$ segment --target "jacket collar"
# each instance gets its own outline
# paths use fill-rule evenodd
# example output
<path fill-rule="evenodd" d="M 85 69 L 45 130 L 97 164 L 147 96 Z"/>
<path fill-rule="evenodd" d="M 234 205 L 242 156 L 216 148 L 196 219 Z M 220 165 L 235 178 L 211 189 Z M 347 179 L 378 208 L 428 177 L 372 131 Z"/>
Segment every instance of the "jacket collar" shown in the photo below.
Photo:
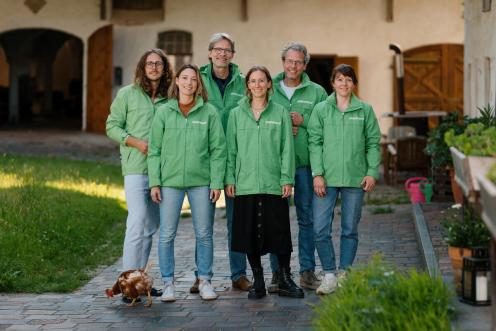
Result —
<path fill-rule="evenodd" d="M 280 82 L 284 79 L 285 75 L 283 71 L 273 78 L 274 88 L 274 89 L 281 90 Z M 301 82 L 297 89 L 300 89 L 305 87 L 309 85 L 311 81 L 307 73 L 305 72 L 303 72 L 301 78 Z"/>
<path fill-rule="evenodd" d="M 206 76 L 211 80 L 213 80 L 212 73 L 212 63 L 208 63 L 200 68 L 200 72 L 201 74 Z M 238 65 L 235 64 L 230 62 L 231 78 L 228 84 L 232 82 L 234 79 L 240 75 L 240 71 Z"/>
<path fill-rule="evenodd" d="M 178 99 L 173 98 L 168 100 L 166 104 L 166 108 L 170 111 L 175 111 L 179 113 L 181 113 L 180 111 Z M 195 102 L 195 104 L 189 112 L 189 114 L 200 109 L 204 104 L 203 98 L 201 96 L 197 96 Z"/>
<path fill-rule="evenodd" d="M 345 111 L 345 112 L 349 112 L 354 111 L 363 107 L 362 101 L 353 93 L 352 92 L 350 103 Z M 326 102 L 330 104 L 333 108 L 337 109 L 337 105 L 336 94 L 334 91 L 332 94 L 327 97 Z"/>

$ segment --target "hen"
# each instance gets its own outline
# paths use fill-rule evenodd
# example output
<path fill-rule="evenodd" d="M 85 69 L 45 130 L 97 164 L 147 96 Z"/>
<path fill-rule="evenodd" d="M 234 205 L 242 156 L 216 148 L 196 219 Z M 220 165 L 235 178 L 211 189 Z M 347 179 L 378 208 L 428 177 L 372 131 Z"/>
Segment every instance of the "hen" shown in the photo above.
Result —
<path fill-rule="evenodd" d="M 149 266 L 144 269 L 129 270 L 122 273 L 118 278 L 116 282 L 111 289 L 106 289 L 105 292 L 108 298 L 110 298 L 117 294 L 122 293 L 122 295 L 132 299 L 132 302 L 127 305 L 131 307 L 136 305 L 136 301 L 140 295 L 147 294 L 148 299 L 146 304 L 144 304 L 145 307 L 149 307 L 152 305 L 151 292 L 153 280 L 147 273 Z"/>

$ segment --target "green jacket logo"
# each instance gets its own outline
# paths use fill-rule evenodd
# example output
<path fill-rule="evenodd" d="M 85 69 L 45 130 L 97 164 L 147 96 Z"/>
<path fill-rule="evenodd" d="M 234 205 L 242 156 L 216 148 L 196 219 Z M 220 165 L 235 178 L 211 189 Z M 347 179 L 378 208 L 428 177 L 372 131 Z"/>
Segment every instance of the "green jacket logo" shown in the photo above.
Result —
<path fill-rule="evenodd" d="M 196 121 L 198 120 L 190 122 L 193 124 L 205 125 L 208 123 L 205 121 Z"/>
<path fill-rule="evenodd" d="M 364 118 L 362 117 L 349 117 L 349 120 L 357 120 L 364 121 Z"/>
<path fill-rule="evenodd" d="M 280 127 L 281 123 L 282 122 L 272 121 L 266 121 L 264 122 L 268 125 L 279 125 Z"/>

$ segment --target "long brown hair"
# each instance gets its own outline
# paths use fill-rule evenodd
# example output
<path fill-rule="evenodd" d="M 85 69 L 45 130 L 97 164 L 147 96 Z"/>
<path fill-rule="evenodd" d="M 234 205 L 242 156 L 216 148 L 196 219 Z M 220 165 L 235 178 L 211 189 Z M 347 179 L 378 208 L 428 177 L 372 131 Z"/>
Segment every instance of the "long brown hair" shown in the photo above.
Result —
<path fill-rule="evenodd" d="M 152 96 L 152 86 L 150 80 L 146 76 L 145 68 L 146 60 L 149 55 L 153 53 L 158 55 L 161 59 L 164 64 L 163 73 L 160 79 L 159 84 L 157 88 L 156 94 L 165 97 L 167 96 L 167 91 L 171 83 L 173 74 L 170 64 L 163 50 L 157 48 L 153 48 L 146 51 L 141 57 L 137 65 L 135 72 L 134 83 L 142 88 L 148 95 Z"/>
<path fill-rule="evenodd" d="M 266 75 L 267 81 L 271 83 L 271 87 L 268 89 L 266 97 L 266 99 L 267 103 L 270 95 L 273 91 L 273 84 L 271 76 L 269 71 L 265 66 L 261 66 L 257 65 L 250 68 L 246 75 L 245 79 L 246 93 L 247 96 L 251 104 L 252 99 L 252 95 L 248 87 L 248 82 L 249 84 L 250 77 L 254 72 L 259 71 L 263 72 Z"/>
<path fill-rule="evenodd" d="M 180 75 L 184 70 L 189 69 L 193 70 L 195 72 L 198 84 L 196 91 L 196 96 L 200 95 L 202 97 L 204 102 L 208 102 L 208 95 L 206 90 L 198 68 L 196 65 L 190 64 L 185 64 L 178 70 L 174 77 L 174 82 L 170 85 L 168 93 L 169 100 L 173 98 L 179 100 L 179 89 L 175 81 Z"/>

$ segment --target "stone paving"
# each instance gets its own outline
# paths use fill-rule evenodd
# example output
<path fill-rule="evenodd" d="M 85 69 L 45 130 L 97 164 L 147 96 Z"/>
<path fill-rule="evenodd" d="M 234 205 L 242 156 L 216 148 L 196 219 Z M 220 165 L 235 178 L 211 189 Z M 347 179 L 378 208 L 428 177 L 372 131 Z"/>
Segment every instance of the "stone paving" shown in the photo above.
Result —
<path fill-rule="evenodd" d="M 71 294 L 0 294 L 0 330 L 107 330 L 111 329 L 166 330 L 312 330 L 313 307 L 322 300 L 311 291 L 306 291 L 304 299 L 281 298 L 276 295 L 270 295 L 260 300 L 248 300 L 246 292 L 232 290 L 227 253 L 227 241 L 225 211 L 218 208 L 214 228 L 214 276 L 212 282 L 219 296 L 218 300 L 207 302 L 201 300 L 198 295 L 189 295 L 188 290 L 194 279 L 194 237 L 191 218 L 182 218 L 176 240 L 176 282 L 179 299 L 173 303 L 163 303 L 156 297 L 152 308 L 146 308 L 141 304 L 131 309 L 122 303 L 119 296 L 108 300 L 104 294 L 104 289 L 112 286 L 121 271 L 121 261 L 104 268 L 85 286 Z M 422 265 L 409 204 L 392 205 L 393 211 L 387 214 L 373 214 L 377 206 L 365 206 L 359 230 L 359 244 L 356 263 L 366 263 L 374 254 L 381 253 L 386 261 L 405 271 L 412 268 L 421 269 Z M 0 153 L 56 155 L 78 159 L 86 159 L 118 163 L 117 146 L 104 136 L 77 132 L 32 132 L 0 131 Z M 376 192 L 365 200 L 381 200 L 400 201 L 404 200 L 398 190 L 378 185 Z M 294 252 L 290 263 L 298 284 L 297 239 L 297 227 L 294 206 L 291 213 Z M 155 263 L 151 271 L 157 287 L 161 288 L 155 245 L 152 250 L 151 260 Z M 270 281 L 271 275 L 267 257 L 263 259 L 266 282 Z M 337 211 L 333 232 L 339 234 L 339 211 Z M 339 238 L 333 243 L 339 248 Z"/>
<path fill-rule="evenodd" d="M 188 290 L 193 281 L 194 259 L 193 260 L 194 238 L 191 218 L 182 218 L 176 240 L 176 282 L 179 299 L 173 303 L 161 303 L 158 297 L 151 308 L 146 308 L 141 304 L 133 308 L 128 307 L 120 301 L 120 297 L 107 299 L 104 294 L 104 289 L 111 286 L 120 272 L 121 264 L 120 260 L 113 265 L 102 270 L 95 278 L 82 288 L 71 294 L 0 294 L 0 330 L 46 330 L 59 329 L 84 330 L 133 329 L 156 330 L 285 330 L 289 329 L 302 330 L 312 330 L 313 306 L 319 304 L 320 298 L 311 291 L 306 291 L 305 299 L 291 299 L 270 295 L 260 300 L 247 300 L 247 293 L 231 289 L 227 251 L 225 210 L 218 209 L 214 228 L 215 248 L 214 277 L 212 281 L 219 295 L 219 300 L 207 302 L 201 300 L 198 295 L 189 294 Z M 366 263 L 375 253 L 382 253 L 385 260 L 405 271 L 411 268 L 421 268 L 421 261 L 415 236 L 409 205 L 396 205 L 392 214 L 372 215 L 366 207 L 360 226 L 360 243 L 357 256 L 357 263 Z M 151 273 L 154 277 L 156 286 L 161 287 L 157 261 L 156 247 L 153 247 L 151 259 L 154 263 Z M 291 212 L 294 251 L 297 252 L 297 228 L 295 220 L 294 207 Z M 265 278 L 269 282 L 271 276 L 267 258 L 264 259 Z M 297 274 L 297 255 L 293 254 L 291 263 L 294 273 Z M 334 231 L 339 233 L 339 221 L 334 223 Z M 334 244 L 337 248 L 339 240 Z"/>

